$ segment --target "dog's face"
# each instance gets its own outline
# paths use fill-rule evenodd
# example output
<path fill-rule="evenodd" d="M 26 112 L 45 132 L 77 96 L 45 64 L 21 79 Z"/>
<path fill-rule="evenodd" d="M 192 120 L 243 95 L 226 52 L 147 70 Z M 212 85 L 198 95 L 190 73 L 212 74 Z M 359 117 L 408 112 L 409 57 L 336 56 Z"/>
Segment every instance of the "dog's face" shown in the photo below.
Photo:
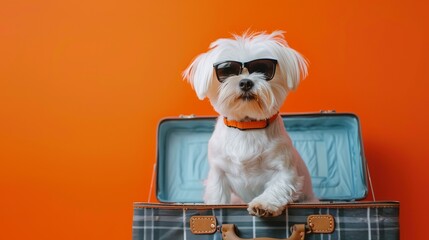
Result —
<path fill-rule="evenodd" d="M 209 51 L 198 56 L 185 71 L 183 75 L 191 83 L 200 99 L 208 97 L 215 110 L 220 114 L 234 120 L 258 120 L 268 118 L 278 112 L 288 93 L 296 88 L 301 78 L 306 76 L 307 71 L 306 62 L 299 53 L 289 47 L 284 39 L 281 31 L 276 31 L 270 34 L 261 33 L 257 34 L 245 34 L 241 36 L 236 36 L 232 39 L 220 39 L 212 43 Z"/>

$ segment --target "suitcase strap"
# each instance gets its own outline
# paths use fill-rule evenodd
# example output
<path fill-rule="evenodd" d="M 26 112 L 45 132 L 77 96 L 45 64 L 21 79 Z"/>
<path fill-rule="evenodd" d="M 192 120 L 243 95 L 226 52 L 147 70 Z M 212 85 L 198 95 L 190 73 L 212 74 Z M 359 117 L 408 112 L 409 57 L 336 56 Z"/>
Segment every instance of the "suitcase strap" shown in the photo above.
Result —
<path fill-rule="evenodd" d="M 334 216 L 327 214 L 325 215 L 308 215 L 306 224 L 297 224 L 292 227 L 292 235 L 286 240 L 303 240 L 306 233 L 333 233 L 335 226 Z M 223 240 L 244 240 L 246 239 L 239 238 L 236 234 L 236 226 L 233 224 L 224 224 L 218 228 L 215 216 L 192 216 L 190 220 L 190 226 L 192 234 L 213 234 L 219 229 L 222 233 Z M 255 238 L 261 240 L 276 240 L 273 238 Z"/>

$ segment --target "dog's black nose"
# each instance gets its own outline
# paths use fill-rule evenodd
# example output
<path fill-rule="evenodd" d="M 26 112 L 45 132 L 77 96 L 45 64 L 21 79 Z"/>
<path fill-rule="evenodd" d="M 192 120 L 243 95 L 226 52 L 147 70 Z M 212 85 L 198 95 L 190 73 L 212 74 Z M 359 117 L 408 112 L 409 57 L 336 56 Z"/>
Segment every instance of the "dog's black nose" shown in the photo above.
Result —
<path fill-rule="evenodd" d="M 244 91 L 249 91 L 254 85 L 253 81 L 249 79 L 242 79 L 241 81 L 240 79 L 239 85 L 240 89 Z"/>

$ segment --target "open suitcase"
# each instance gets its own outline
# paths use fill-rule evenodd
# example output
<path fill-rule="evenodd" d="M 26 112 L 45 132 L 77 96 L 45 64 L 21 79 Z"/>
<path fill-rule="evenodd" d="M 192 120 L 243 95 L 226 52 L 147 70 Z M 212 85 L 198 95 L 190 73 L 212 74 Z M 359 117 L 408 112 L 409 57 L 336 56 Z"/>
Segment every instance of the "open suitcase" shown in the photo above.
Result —
<path fill-rule="evenodd" d="M 358 118 L 355 114 L 324 112 L 326 113 L 282 115 L 287 130 L 293 141 L 294 145 L 306 163 L 312 178 L 314 193 L 321 199 L 319 203 L 291 203 L 279 217 L 259 218 L 248 214 L 246 205 L 206 205 L 202 203 L 203 183 L 208 171 L 207 152 L 207 144 L 215 125 L 215 117 L 203 118 L 190 117 L 165 119 L 160 122 L 158 129 L 158 140 L 156 176 L 156 197 L 162 203 L 134 203 L 133 232 L 133 240 L 184 239 L 188 240 L 199 239 L 278 239 L 303 240 L 316 239 L 320 240 L 331 239 L 363 240 L 368 239 L 392 240 L 399 239 L 399 202 L 355 201 L 365 198 L 368 191 L 367 170 Z"/>

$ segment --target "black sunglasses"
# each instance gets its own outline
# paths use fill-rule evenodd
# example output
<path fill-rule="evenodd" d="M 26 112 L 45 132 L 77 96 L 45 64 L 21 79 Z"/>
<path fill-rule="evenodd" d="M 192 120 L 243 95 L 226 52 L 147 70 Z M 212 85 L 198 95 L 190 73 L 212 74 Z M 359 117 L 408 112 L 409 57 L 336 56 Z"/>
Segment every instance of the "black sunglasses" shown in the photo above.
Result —
<path fill-rule="evenodd" d="M 255 72 L 264 74 L 266 82 L 270 80 L 274 77 L 276 68 L 277 60 L 271 59 L 258 59 L 243 63 L 236 61 L 224 61 L 219 63 L 215 63 L 213 66 L 215 70 L 219 82 L 225 81 L 228 77 L 241 74 L 243 68 L 247 68 L 250 74 Z"/>

